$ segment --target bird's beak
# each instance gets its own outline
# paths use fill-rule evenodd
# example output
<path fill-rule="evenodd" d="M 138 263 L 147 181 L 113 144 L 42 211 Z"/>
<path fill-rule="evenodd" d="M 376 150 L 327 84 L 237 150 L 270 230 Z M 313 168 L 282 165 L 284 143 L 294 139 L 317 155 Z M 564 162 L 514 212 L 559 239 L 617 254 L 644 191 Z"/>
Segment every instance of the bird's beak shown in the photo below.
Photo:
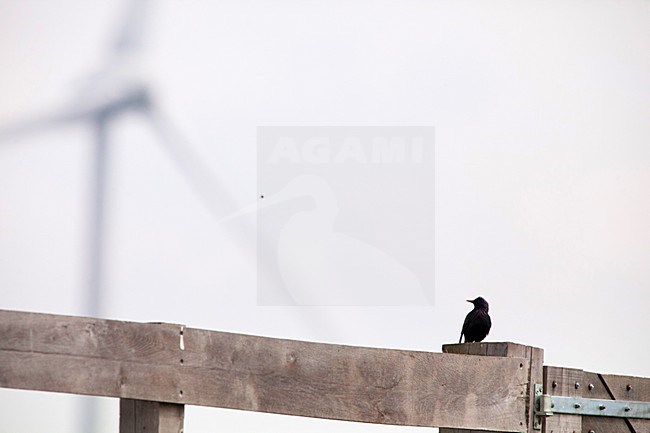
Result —
<path fill-rule="evenodd" d="M 473 300 L 466 300 L 467 302 L 472 303 L 473 303 Z"/>

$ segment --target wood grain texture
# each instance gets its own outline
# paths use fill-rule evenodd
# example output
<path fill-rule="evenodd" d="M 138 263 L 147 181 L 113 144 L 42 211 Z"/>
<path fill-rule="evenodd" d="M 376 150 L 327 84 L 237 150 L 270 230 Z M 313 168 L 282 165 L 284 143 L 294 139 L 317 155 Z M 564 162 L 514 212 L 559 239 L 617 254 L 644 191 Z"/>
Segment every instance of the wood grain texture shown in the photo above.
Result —
<path fill-rule="evenodd" d="M 520 427 L 521 431 L 533 432 L 532 424 L 533 420 L 534 388 L 531 384 L 542 383 L 543 377 L 543 350 L 539 348 L 508 342 L 475 342 L 469 343 L 443 345 L 442 349 L 444 353 L 467 354 L 479 356 L 514 357 L 526 359 L 528 374 L 527 380 L 528 390 L 528 398 L 526 404 L 526 416 L 527 424 Z M 442 428 L 440 433 L 478 433 L 477 430 L 454 429 Z"/>
<path fill-rule="evenodd" d="M 583 370 L 565 368 L 544 366 L 544 380 L 543 385 L 545 394 L 564 396 L 581 396 L 583 387 Z M 582 417 L 578 415 L 558 414 L 554 414 L 545 418 L 543 426 L 543 433 L 582 433 Z M 576 388 L 575 383 L 580 383 L 580 388 Z"/>
<path fill-rule="evenodd" d="M 120 416 L 119 433 L 182 433 L 184 420 L 184 405 L 165 403 L 128 399 L 120 399 Z"/>
<path fill-rule="evenodd" d="M 590 372 L 583 372 L 584 387 L 582 393 L 582 397 L 604 399 L 626 400 L 639 401 L 650 401 L 650 379 L 630 376 L 610 375 L 601 375 Z M 599 417 L 595 416 L 582 416 L 582 431 L 586 433 L 592 430 L 596 432 L 621 433 L 650 433 L 650 420 Z M 590 384 L 594 386 L 590 389 Z"/>
<path fill-rule="evenodd" d="M 545 393 L 562 396 L 579 396 L 585 398 L 650 401 L 650 379 L 629 376 L 609 375 L 601 375 L 580 370 L 555 367 L 544 367 L 544 385 Z M 650 420 L 628 419 L 598 416 L 584 416 L 560 414 L 556 414 L 546 419 L 544 433 L 587 433 L 591 431 L 598 433 L 650 433 Z M 575 387 L 578 382 L 579 387 Z"/>
<path fill-rule="evenodd" d="M 175 365 L 179 359 L 181 325 L 167 324 L 135 323 L 82 317 L 42 314 L 0 310 L 0 350 L 73 355 L 96 358 L 144 363 L 163 363 Z"/>
<path fill-rule="evenodd" d="M 507 357 L 514 357 L 515 351 L 519 357 L 525 357 L 526 346 L 509 342 L 471 342 L 473 343 L 451 344 L 447 344 L 442 346 L 443 353 L 450 353 L 472 355 Z"/>
<path fill-rule="evenodd" d="M 135 323 L 29 313 L 0 311 L 0 386 L 4 387 L 94 395 L 182 404 L 190 404 L 304 416 L 386 424 L 447 427 L 501 431 L 519 431 L 526 422 L 530 366 L 528 358 L 484 357 L 346 346 L 286 340 L 185 328 L 180 325 Z"/>
<path fill-rule="evenodd" d="M 650 402 L 650 378 L 605 374 L 601 376 L 604 380 L 613 396 L 617 400 L 628 400 Z M 628 419 L 628 426 L 631 427 L 632 433 L 650 433 L 650 420 Z"/>
<path fill-rule="evenodd" d="M 534 415 L 534 404 L 535 396 L 534 389 L 534 384 L 543 384 L 543 366 L 544 354 L 543 349 L 540 348 L 530 347 L 530 357 L 529 384 L 533 385 L 529 387 L 529 397 L 526 408 L 526 414 L 528 422 L 528 433 L 539 432 L 533 429 Z"/>

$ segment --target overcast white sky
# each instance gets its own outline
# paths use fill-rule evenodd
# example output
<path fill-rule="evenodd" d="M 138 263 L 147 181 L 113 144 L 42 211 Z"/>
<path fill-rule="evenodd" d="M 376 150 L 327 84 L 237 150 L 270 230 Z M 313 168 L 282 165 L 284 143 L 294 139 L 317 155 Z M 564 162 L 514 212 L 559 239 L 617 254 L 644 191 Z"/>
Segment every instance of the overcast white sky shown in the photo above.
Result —
<path fill-rule="evenodd" d="M 285 1 L 157 1 L 147 6 L 143 28 L 143 46 L 109 78 L 93 75 L 111 60 L 109 46 L 130 2 L 2 0 L 0 6 L 0 125 L 97 98 L 117 85 L 137 80 L 151 87 L 156 103 L 219 179 L 219 186 L 232 197 L 218 208 L 224 215 L 257 200 L 256 126 L 264 125 L 435 126 L 435 303 L 428 307 L 256 307 L 255 251 L 227 226 L 219 224 L 180 174 L 143 117 L 126 115 L 110 129 L 105 317 L 141 321 L 166 321 L 219 330 L 356 345 L 439 351 L 443 343 L 456 342 L 469 299 L 482 294 L 490 303 L 494 326 L 487 340 L 516 342 L 545 348 L 546 364 L 610 373 L 650 376 L 650 347 L 645 343 L 650 329 L 650 121 L 650 2 L 605 2 Z M 82 315 L 90 186 L 92 131 L 80 124 L 10 139 L 0 143 L 0 308 Z M 77 397 L 0 389 L 1 431 L 73 432 L 79 426 Z M 373 426 L 210 409 L 187 408 L 186 431 L 292 431 L 401 431 L 407 428 Z M 107 400 L 102 406 L 103 432 L 117 431 L 117 403 Z"/>

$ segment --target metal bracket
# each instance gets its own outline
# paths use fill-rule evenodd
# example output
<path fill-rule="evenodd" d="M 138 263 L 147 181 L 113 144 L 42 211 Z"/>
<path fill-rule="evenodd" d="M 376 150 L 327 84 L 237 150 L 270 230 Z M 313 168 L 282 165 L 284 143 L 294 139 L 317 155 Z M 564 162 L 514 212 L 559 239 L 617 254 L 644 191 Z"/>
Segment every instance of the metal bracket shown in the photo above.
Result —
<path fill-rule="evenodd" d="M 627 418 L 631 418 L 650 419 L 650 402 L 644 402 L 602 399 L 596 399 L 569 397 L 551 396 L 551 406 L 554 413 L 595 416 L 601 416 Z"/>
<path fill-rule="evenodd" d="M 542 385 L 534 384 L 535 389 L 534 429 L 541 430 L 541 418 L 551 416 L 555 413 L 562 414 L 627 418 L 650 419 L 650 402 L 645 402 L 603 399 L 594 399 L 577 397 L 557 396 L 553 396 L 543 393 Z"/>
<path fill-rule="evenodd" d="M 543 394 L 543 386 L 540 384 L 534 384 L 534 393 L 535 391 L 534 405 L 533 429 L 538 430 L 542 430 L 542 421 L 543 417 L 552 416 L 551 405 L 550 400 L 549 396 Z"/>

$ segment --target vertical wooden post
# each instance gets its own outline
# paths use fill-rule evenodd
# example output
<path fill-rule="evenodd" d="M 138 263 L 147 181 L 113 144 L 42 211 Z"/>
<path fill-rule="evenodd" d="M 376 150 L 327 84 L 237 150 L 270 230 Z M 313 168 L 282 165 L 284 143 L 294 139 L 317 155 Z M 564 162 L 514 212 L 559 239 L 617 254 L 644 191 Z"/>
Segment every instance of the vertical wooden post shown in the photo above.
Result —
<path fill-rule="evenodd" d="M 184 405 L 122 398 L 120 401 L 120 433 L 183 433 L 184 411 Z"/>
<path fill-rule="evenodd" d="M 526 417 L 528 424 L 527 426 L 522 426 L 522 432 L 533 433 L 539 433 L 539 430 L 533 430 L 534 406 L 534 384 L 542 384 L 543 378 L 543 349 L 530 346 L 526 346 L 514 343 L 506 342 L 484 343 L 471 343 L 443 345 L 442 349 L 443 353 L 448 353 L 483 356 L 513 357 L 528 358 L 528 398 L 526 408 Z M 441 428 L 439 433 L 487 433 L 484 431 L 457 429 Z"/>
<path fill-rule="evenodd" d="M 580 397 L 582 394 L 582 389 L 585 385 L 583 382 L 583 371 L 578 369 L 563 368 L 557 367 L 550 367 L 544 366 L 544 381 L 543 385 L 545 394 L 563 396 L 569 396 Z M 543 433 L 582 433 L 582 418 L 580 415 L 558 414 L 555 414 L 545 419 Z"/>

